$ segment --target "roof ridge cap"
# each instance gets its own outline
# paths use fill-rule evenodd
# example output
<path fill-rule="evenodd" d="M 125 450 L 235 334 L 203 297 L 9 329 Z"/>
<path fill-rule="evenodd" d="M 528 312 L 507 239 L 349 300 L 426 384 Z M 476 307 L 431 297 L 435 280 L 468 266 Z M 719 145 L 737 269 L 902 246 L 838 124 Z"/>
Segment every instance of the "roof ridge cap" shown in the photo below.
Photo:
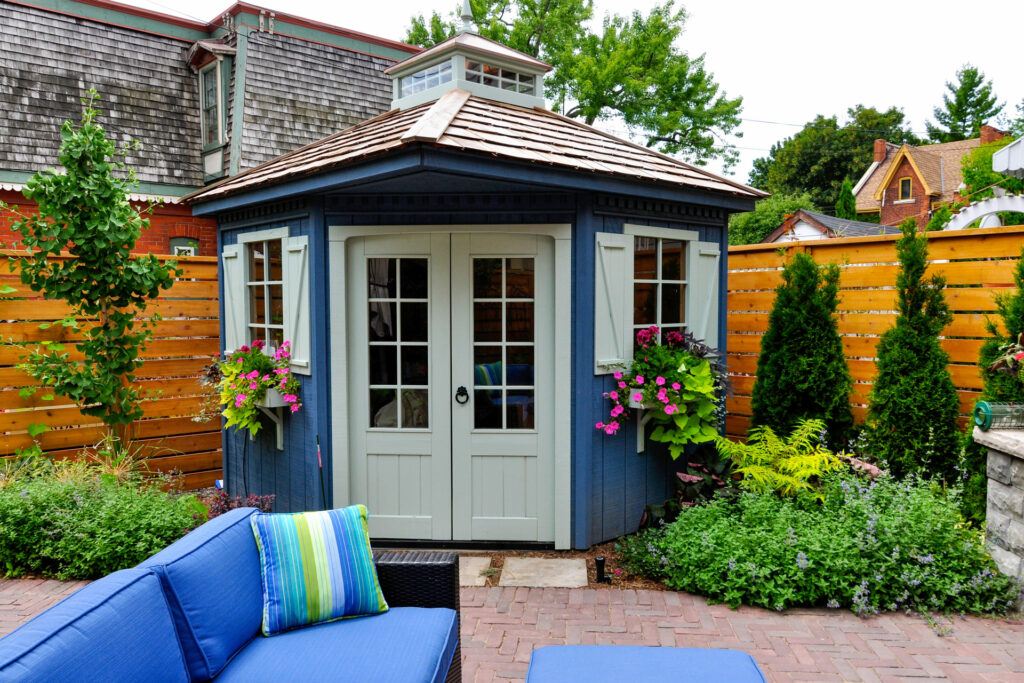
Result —
<path fill-rule="evenodd" d="M 444 134 L 470 97 L 470 93 L 461 89 L 455 89 L 445 93 L 432 104 L 400 138 L 400 142 L 420 141 L 435 142 Z"/>
<path fill-rule="evenodd" d="M 743 191 L 755 194 L 755 196 L 766 197 L 771 194 L 739 182 L 717 175 L 659 151 L 619 137 L 601 130 L 595 127 L 539 106 L 534 106 L 534 110 L 565 121 L 577 127 L 592 131 L 604 137 L 649 153 L 708 178 L 722 182 Z"/>

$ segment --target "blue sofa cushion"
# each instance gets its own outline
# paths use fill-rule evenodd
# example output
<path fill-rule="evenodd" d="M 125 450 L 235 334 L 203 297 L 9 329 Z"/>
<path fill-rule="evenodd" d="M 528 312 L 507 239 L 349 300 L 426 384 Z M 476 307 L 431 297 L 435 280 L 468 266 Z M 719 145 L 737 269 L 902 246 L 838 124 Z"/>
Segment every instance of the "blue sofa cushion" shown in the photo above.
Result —
<path fill-rule="evenodd" d="M 259 633 L 262 616 L 262 588 L 259 556 L 249 519 L 256 508 L 238 508 L 213 519 L 139 565 L 153 568 L 163 579 L 192 680 L 209 680 L 218 674 L 234 654 Z"/>
<path fill-rule="evenodd" d="M 721 649 L 627 646 L 601 646 L 580 645 L 542 647 L 533 652 L 526 679 L 527 683 L 549 683 L 576 680 L 591 683 L 618 683 L 625 681 L 632 683 L 660 683 L 670 680 L 680 683 L 764 683 L 766 679 L 751 656 L 745 652 Z"/>
<path fill-rule="evenodd" d="M 392 608 L 385 613 L 320 624 L 253 641 L 230 662 L 217 680 L 250 683 L 265 681 L 323 681 L 369 683 L 441 683 L 445 680 L 458 640 L 458 618 L 452 609 Z"/>
<path fill-rule="evenodd" d="M 168 605 L 157 576 L 151 571 L 135 568 L 114 573 L 88 585 L 38 616 L 0 641 L 0 681 L 45 681 L 52 683 L 91 681 L 165 681 L 188 682 L 189 676 Z"/>

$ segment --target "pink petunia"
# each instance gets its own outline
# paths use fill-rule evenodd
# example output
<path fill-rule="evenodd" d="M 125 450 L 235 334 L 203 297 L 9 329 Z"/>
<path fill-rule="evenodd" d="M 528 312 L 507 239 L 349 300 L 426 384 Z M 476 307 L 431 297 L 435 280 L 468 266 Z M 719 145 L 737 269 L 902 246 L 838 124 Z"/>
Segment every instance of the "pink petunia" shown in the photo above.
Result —
<path fill-rule="evenodd" d="M 256 382 L 250 382 L 249 385 L 249 389 L 254 392 L 257 388 L 257 386 L 258 386 Z"/>
<path fill-rule="evenodd" d="M 298 398 L 295 394 L 283 394 L 282 399 L 287 403 L 293 403 L 297 402 Z"/>
<path fill-rule="evenodd" d="M 599 429 L 604 429 L 605 425 L 602 421 L 598 421 L 595 425 L 595 428 L 601 430 Z"/>
<path fill-rule="evenodd" d="M 666 382 L 665 378 L 661 376 L 657 376 L 655 382 L 657 386 L 663 386 Z"/>
<path fill-rule="evenodd" d="M 608 397 L 613 400 L 618 400 L 619 396 L 618 392 L 616 391 L 613 391 L 609 392 Z"/>
<path fill-rule="evenodd" d="M 643 385 L 645 382 L 645 377 L 641 375 L 637 375 L 635 378 L 635 382 L 639 385 Z"/>
<path fill-rule="evenodd" d="M 638 392 L 637 392 L 632 395 L 632 401 L 639 403 L 642 402 L 643 398 L 642 393 Z"/>
<path fill-rule="evenodd" d="M 296 413 L 300 409 L 300 405 L 297 403 L 295 403 L 291 405 L 290 410 L 292 413 Z"/>
<path fill-rule="evenodd" d="M 613 373 L 613 375 L 614 379 L 618 380 L 622 380 L 623 374 L 621 371 L 617 371 Z"/>
<path fill-rule="evenodd" d="M 610 415 L 615 418 L 622 414 L 625 410 L 622 405 L 617 405 L 610 410 Z"/>
<path fill-rule="evenodd" d="M 658 391 L 657 395 L 657 399 L 663 402 L 663 403 L 668 401 L 667 394 L 667 390 L 663 388 Z"/>
<path fill-rule="evenodd" d="M 681 388 L 681 384 L 678 382 L 673 382 L 671 386 L 673 390 L 679 391 Z"/>
<path fill-rule="evenodd" d="M 618 382 L 618 388 L 622 389 L 626 389 L 627 387 L 627 385 L 625 381 L 622 381 Z"/>
<path fill-rule="evenodd" d="M 664 414 L 671 415 L 675 413 L 679 410 L 675 405 L 671 404 L 667 404 L 664 408 Z"/>
<path fill-rule="evenodd" d="M 246 394 L 236 394 L 235 406 L 240 408 L 247 398 Z"/>

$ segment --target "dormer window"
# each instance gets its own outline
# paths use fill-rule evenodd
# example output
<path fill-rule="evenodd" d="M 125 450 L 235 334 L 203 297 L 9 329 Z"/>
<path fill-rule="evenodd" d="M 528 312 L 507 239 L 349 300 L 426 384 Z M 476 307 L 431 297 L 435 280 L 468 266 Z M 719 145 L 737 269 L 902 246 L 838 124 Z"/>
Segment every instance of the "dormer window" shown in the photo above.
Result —
<path fill-rule="evenodd" d="M 466 81 L 474 83 L 480 83 L 484 85 L 527 94 L 534 94 L 536 76 L 526 74 L 485 63 L 466 59 Z"/>
<path fill-rule="evenodd" d="M 220 144 L 223 140 L 222 117 L 223 99 L 221 89 L 221 61 L 217 60 L 199 71 L 202 140 L 204 148 Z"/>
<path fill-rule="evenodd" d="M 412 95 L 448 82 L 452 81 L 452 62 L 449 60 L 426 68 L 407 76 L 402 77 L 400 81 L 400 96 Z"/>

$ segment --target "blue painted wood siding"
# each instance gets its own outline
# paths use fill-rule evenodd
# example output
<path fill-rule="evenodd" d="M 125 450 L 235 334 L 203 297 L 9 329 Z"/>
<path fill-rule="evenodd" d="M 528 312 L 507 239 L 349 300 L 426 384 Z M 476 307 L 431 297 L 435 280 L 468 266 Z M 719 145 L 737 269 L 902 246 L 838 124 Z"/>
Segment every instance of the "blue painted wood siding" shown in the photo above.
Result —
<path fill-rule="evenodd" d="M 220 216 L 222 245 L 236 243 L 239 233 L 289 225 L 292 235 L 310 235 L 312 330 L 314 373 L 302 378 L 304 410 L 286 418 L 285 451 L 277 451 L 269 429 L 252 443 L 236 433 L 224 437 L 225 470 L 232 493 L 276 493 L 278 512 L 322 508 L 314 438 L 320 434 L 328 506 L 331 498 L 330 407 L 330 336 L 345 330 L 330 330 L 326 225 L 418 225 L 554 223 L 573 224 L 572 275 L 573 402 L 572 407 L 572 543 L 581 549 L 636 530 L 646 504 L 664 501 L 672 492 L 671 463 L 664 453 L 636 454 L 634 423 L 616 437 L 603 436 L 592 425 L 604 416 L 609 405 L 600 395 L 611 387 L 611 377 L 593 375 L 594 247 L 595 232 L 622 232 L 624 223 L 697 230 L 702 241 L 718 242 L 721 246 L 719 328 L 723 346 L 725 338 L 725 214 L 719 209 L 677 216 L 679 205 L 666 202 L 636 202 L 592 193 L 528 193 L 476 195 L 375 195 L 310 198 L 299 207 L 259 207 Z"/>

